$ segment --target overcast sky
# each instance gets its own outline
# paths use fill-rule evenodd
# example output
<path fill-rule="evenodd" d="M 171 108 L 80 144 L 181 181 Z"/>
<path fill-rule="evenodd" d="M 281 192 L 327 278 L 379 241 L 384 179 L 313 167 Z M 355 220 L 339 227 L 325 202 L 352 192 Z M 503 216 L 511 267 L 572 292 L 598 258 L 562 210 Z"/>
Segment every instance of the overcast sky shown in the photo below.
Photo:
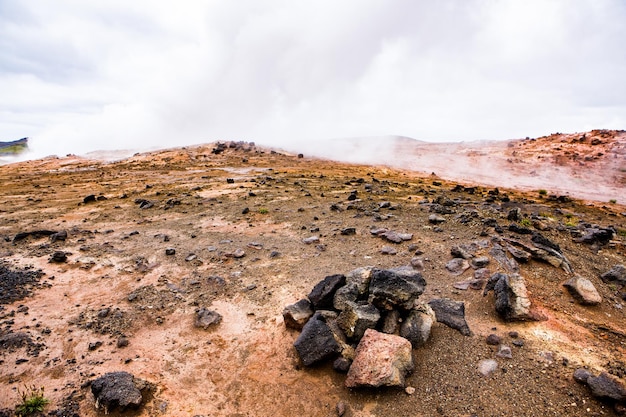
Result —
<path fill-rule="evenodd" d="M 0 0 L 0 142 L 30 135 L 33 149 L 41 155 L 79 153 L 99 149 L 169 147 L 223 140 L 248 140 L 297 150 L 297 143 L 332 138 L 386 135 L 398 135 L 433 141 L 504 139 L 603 128 L 626 129 L 626 1 L 622 0 L 283 0 L 130 1 L 126 0 Z"/>

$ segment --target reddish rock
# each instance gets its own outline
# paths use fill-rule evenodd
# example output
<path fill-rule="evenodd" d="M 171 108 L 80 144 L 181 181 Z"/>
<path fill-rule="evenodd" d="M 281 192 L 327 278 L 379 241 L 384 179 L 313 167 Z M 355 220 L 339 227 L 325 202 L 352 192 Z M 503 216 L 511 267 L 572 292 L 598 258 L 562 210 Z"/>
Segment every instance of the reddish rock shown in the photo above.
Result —
<path fill-rule="evenodd" d="M 345 384 L 348 388 L 363 387 L 393 386 L 404 387 L 406 375 L 413 370 L 414 366 L 412 355 L 412 347 L 409 341 L 399 336 L 384 334 L 372 329 L 367 329 L 357 348 L 356 356 L 348 372 Z"/>

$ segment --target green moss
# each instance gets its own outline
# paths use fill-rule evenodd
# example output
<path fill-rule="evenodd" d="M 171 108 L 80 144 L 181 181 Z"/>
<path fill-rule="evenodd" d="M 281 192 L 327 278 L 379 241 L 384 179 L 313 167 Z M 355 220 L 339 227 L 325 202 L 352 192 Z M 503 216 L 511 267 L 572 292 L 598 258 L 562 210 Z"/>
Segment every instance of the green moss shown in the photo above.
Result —
<path fill-rule="evenodd" d="M 262 207 L 258 209 L 258 213 L 261 214 L 268 214 L 269 212 L 268 208 Z"/>

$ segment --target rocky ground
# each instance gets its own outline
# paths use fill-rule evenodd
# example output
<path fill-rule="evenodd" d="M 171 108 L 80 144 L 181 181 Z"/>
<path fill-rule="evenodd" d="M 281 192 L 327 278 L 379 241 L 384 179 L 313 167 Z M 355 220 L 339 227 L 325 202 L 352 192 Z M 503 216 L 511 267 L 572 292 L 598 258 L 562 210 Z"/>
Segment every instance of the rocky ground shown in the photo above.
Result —
<path fill-rule="evenodd" d="M 183 148 L 136 155 L 118 162 L 93 161 L 71 156 L 0 166 L 0 259 L 0 415 L 10 415 L 24 387 L 43 386 L 50 401 L 45 415 L 104 415 L 104 398 L 97 402 L 93 394 L 107 384 L 99 377 L 115 371 L 113 380 L 140 387 L 142 405 L 123 415 L 256 416 L 421 416 L 611 416 L 625 413 L 623 403 L 599 398 L 585 385 L 575 381 L 574 372 L 582 367 L 595 376 L 605 372 L 613 382 L 626 378 L 626 276 L 603 274 L 626 261 L 626 208 L 615 203 L 581 201 L 550 192 L 526 192 L 447 181 L 438 177 L 384 167 L 343 164 L 260 149 L 245 143 Z M 322 278 L 367 266 L 383 269 L 409 266 L 427 282 L 419 300 L 449 299 L 463 303 L 469 332 L 434 323 L 428 341 L 411 350 L 415 367 L 400 388 L 346 388 L 346 374 L 333 370 L 332 361 L 305 367 L 293 345 L 301 333 L 284 325 L 283 308 L 307 296 Z M 495 272 L 521 275 L 531 303 L 527 320 L 513 321 L 497 312 L 494 292 L 484 296 L 482 289 Z M 588 279 L 602 300 L 596 305 L 582 305 L 562 284 L 577 276 Z M 495 360 L 495 369 L 485 371 L 485 360 Z M 510 348 L 510 358 L 502 354 L 502 345 Z"/>

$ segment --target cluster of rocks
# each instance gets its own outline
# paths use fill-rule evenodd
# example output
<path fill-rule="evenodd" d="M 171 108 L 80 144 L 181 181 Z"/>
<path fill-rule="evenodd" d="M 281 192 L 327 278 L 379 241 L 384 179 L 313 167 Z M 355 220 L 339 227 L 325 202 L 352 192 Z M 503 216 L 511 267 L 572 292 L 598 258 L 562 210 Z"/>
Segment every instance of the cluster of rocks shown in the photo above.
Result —
<path fill-rule="evenodd" d="M 464 303 L 439 298 L 426 303 L 417 300 L 425 290 L 426 282 L 419 272 L 410 267 L 387 269 L 362 267 L 348 273 L 328 276 L 318 283 L 306 298 L 285 307 L 283 314 L 285 326 L 302 331 L 293 345 L 305 367 L 332 359 L 334 369 L 340 372 L 347 372 L 346 387 L 404 386 L 406 375 L 413 370 L 412 348 L 423 345 L 430 337 L 431 327 L 436 320 L 457 329 L 464 335 L 471 334 L 464 317 Z"/>
<path fill-rule="evenodd" d="M 578 368 L 573 375 L 574 380 L 581 384 L 588 386 L 593 396 L 597 398 L 605 401 L 614 403 L 621 411 L 626 411 L 626 385 L 616 377 L 603 372 L 596 376 L 588 370 L 583 368 Z"/>

